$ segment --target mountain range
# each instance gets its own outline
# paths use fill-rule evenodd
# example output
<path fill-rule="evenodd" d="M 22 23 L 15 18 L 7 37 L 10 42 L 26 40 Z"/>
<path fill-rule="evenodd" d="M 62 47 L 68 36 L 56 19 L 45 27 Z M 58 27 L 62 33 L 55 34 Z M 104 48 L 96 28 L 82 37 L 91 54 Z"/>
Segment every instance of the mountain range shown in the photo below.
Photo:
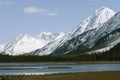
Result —
<path fill-rule="evenodd" d="M 58 33 L 42 32 L 36 36 L 31 36 L 27 34 L 19 34 L 16 38 L 4 45 L 0 45 L 0 51 L 2 54 L 15 55 L 41 55 L 39 56 L 46 55 L 62 55 L 66 54 L 87 53 L 102 52 L 106 50 L 108 50 L 120 42 L 120 12 L 115 13 L 115 12 L 110 9 L 106 7 L 102 7 L 98 9 L 91 15 L 83 21 L 74 29 L 69 33 L 66 34 L 62 32 Z"/>

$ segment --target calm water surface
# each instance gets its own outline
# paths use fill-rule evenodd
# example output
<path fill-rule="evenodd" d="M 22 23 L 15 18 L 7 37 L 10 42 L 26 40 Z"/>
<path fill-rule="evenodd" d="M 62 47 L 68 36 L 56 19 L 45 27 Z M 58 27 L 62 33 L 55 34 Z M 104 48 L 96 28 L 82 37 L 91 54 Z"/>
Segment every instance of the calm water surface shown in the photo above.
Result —
<path fill-rule="evenodd" d="M 36 74 L 48 74 L 59 73 L 63 73 L 78 72 L 88 72 L 103 71 L 120 71 L 120 64 L 84 64 L 68 63 L 0 63 L 0 74 L 3 75 L 14 75 L 25 74 L 27 75 L 34 74 L 38 75 Z"/>

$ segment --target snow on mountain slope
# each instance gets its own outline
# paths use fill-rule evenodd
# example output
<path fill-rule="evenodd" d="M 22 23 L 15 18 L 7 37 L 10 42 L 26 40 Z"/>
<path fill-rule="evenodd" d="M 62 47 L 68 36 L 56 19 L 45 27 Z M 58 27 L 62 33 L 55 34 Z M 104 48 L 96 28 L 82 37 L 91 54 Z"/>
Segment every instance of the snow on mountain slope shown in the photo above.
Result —
<path fill-rule="evenodd" d="M 97 10 L 89 17 L 85 20 L 79 25 L 78 26 L 78 27 L 73 30 L 69 35 L 71 38 L 69 39 L 67 40 L 71 40 L 62 45 L 58 47 L 57 48 L 53 53 L 54 54 L 55 54 L 59 55 L 59 52 L 64 53 L 69 52 L 74 49 L 76 49 L 79 45 L 80 49 L 78 50 L 82 50 L 82 47 L 85 47 L 85 45 L 88 45 L 87 42 L 90 38 L 91 36 L 95 34 L 100 27 L 102 27 L 102 25 L 106 22 L 112 17 L 115 15 L 115 12 L 110 9 L 106 7 L 102 7 Z M 93 47 L 91 46 L 87 46 L 86 48 Z M 91 45 L 91 43 L 88 44 Z M 76 38 L 74 39 L 73 39 L 72 38 Z M 79 39 L 75 39 L 77 38 Z M 58 54 L 57 53 L 58 51 Z"/>
<path fill-rule="evenodd" d="M 78 27 L 73 30 L 70 34 L 72 38 L 77 36 L 78 35 L 83 33 L 84 32 L 92 29 L 101 27 L 103 24 L 104 23 L 110 19 L 115 13 L 115 12 L 110 9 L 106 7 L 102 7 L 97 10 L 90 16 L 85 20 L 78 25 Z"/>
<path fill-rule="evenodd" d="M 107 51 L 114 47 L 115 46 L 110 46 L 106 47 L 99 49 L 89 52 L 88 51 L 89 54 L 102 52 Z"/>
<path fill-rule="evenodd" d="M 0 52 L 2 52 L 4 48 L 5 45 L 1 45 L 0 43 Z"/>
<path fill-rule="evenodd" d="M 106 47 L 101 48 L 90 52 L 89 53 L 102 52 L 110 50 L 112 48 L 119 43 L 120 43 L 120 37 L 118 37 L 118 38 L 114 40 L 108 44 L 107 43 Z"/>
<path fill-rule="evenodd" d="M 107 51 L 109 50 L 119 43 L 120 43 L 120 37 L 116 38 L 118 39 L 115 39 L 104 47 L 96 50 L 94 50 L 90 52 L 88 52 L 89 54 L 94 53 Z"/>
<path fill-rule="evenodd" d="M 21 34 L 17 36 L 14 40 L 10 42 L 4 47 L 4 51 L 3 52 L 7 53 L 5 54 L 14 55 L 22 55 L 24 53 L 32 51 L 42 47 L 45 46 L 46 42 L 43 41 L 45 40 L 38 40 L 33 37 L 26 34 Z"/>
<path fill-rule="evenodd" d="M 64 39 L 62 38 L 65 38 L 65 33 L 59 33 L 59 35 L 55 38 L 57 39 L 55 39 L 42 48 L 31 52 L 27 54 L 34 55 L 48 55 L 54 51 L 61 43 L 62 45 L 62 43 Z"/>
<path fill-rule="evenodd" d="M 52 55 L 56 55 L 54 56 L 66 54 L 72 51 L 80 51 L 85 50 L 89 48 L 89 46 L 86 46 L 86 42 L 88 42 L 90 38 L 90 36 L 92 36 L 97 30 L 97 28 L 90 30 L 83 33 L 74 38 L 71 39 L 67 41 L 61 46 L 57 47 L 52 53 Z"/>
<path fill-rule="evenodd" d="M 104 36 L 108 35 L 108 38 L 107 39 L 113 39 L 114 40 L 115 39 L 116 40 L 116 38 L 119 38 L 119 35 L 120 35 L 119 30 L 120 30 L 120 12 L 116 13 L 109 21 L 104 24 L 103 25 L 99 30 L 97 30 L 97 32 L 93 36 L 91 36 L 91 39 L 90 42 L 94 42 L 94 41 L 97 42 L 98 40 L 100 41 L 99 39 L 103 37 L 105 38 Z M 102 40 L 101 41 L 102 41 Z"/>
<path fill-rule="evenodd" d="M 64 36 L 64 33 L 53 33 L 45 32 L 41 32 L 40 34 L 34 37 L 31 36 L 27 34 L 20 34 L 13 40 L 7 44 L 6 45 L 3 50 L 3 51 L 5 54 L 14 55 L 20 55 L 31 52 L 32 51 L 39 49 L 43 47 L 49 43 L 51 42 L 51 43 L 60 39 L 63 34 Z"/>
<path fill-rule="evenodd" d="M 92 52 L 102 52 L 108 50 L 113 47 L 119 43 L 120 43 L 120 12 L 117 13 L 109 20 L 105 23 L 104 22 L 103 26 L 96 31 L 95 34 L 90 37 L 91 38 L 87 44 L 92 46 L 96 46 L 95 47 L 102 44 L 106 44 L 105 45 L 104 47 L 94 51 Z"/>
<path fill-rule="evenodd" d="M 100 42 L 104 42 L 102 41 L 106 42 L 106 46 L 108 47 L 112 47 L 119 43 L 120 43 L 120 12 L 116 13 L 118 14 L 114 14 L 116 15 L 112 17 L 108 22 L 103 25 L 103 27 L 102 27 L 92 36 L 91 37 L 90 43 L 91 42 L 93 42 L 93 45 L 97 45 L 102 43 Z"/>

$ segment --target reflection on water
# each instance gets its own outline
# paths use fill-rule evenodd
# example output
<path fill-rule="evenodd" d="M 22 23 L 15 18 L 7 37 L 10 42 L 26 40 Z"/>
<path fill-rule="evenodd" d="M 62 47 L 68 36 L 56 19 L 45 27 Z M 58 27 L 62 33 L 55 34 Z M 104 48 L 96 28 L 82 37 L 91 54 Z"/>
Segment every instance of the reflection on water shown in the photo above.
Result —
<path fill-rule="evenodd" d="M 5 74 L 3 75 L 7 74 L 5 75 L 10 74 L 10 75 L 14 74 L 16 75 L 19 74 L 47 74 L 58 73 L 62 73 L 77 72 L 89 72 L 93 71 L 91 72 L 96 71 L 116 71 L 120 70 L 120 64 L 83 64 L 67 63 L 0 63 L 0 74 Z"/>

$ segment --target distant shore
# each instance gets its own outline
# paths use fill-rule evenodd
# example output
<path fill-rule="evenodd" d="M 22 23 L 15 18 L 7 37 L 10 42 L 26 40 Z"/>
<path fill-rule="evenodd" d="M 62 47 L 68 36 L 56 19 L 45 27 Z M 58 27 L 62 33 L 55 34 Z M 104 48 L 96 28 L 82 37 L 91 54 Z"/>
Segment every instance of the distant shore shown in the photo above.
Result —
<path fill-rule="evenodd" d="M 106 71 L 102 72 L 86 72 L 72 73 L 68 73 L 54 74 L 40 75 L 1 75 L 0 78 L 2 80 L 119 80 L 120 78 L 120 71 Z"/>
<path fill-rule="evenodd" d="M 57 62 L 27 62 L 30 63 L 47 63 L 54 64 L 58 63 L 56 64 L 60 63 L 61 65 L 61 63 L 65 64 L 63 63 L 68 64 L 120 64 L 120 61 L 65 61 L 59 62 L 61 61 Z"/>
<path fill-rule="evenodd" d="M 78 64 L 120 64 L 120 61 L 82 61 L 80 62 L 75 62 Z"/>
<path fill-rule="evenodd" d="M 56 64 L 61 63 L 75 64 L 120 64 L 120 61 L 55 61 L 57 62 L 53 61 L 49 61 L 51 62 L 0 62 L 1 63 L 53 63 L 51 64 L 58 63 Z"/>

